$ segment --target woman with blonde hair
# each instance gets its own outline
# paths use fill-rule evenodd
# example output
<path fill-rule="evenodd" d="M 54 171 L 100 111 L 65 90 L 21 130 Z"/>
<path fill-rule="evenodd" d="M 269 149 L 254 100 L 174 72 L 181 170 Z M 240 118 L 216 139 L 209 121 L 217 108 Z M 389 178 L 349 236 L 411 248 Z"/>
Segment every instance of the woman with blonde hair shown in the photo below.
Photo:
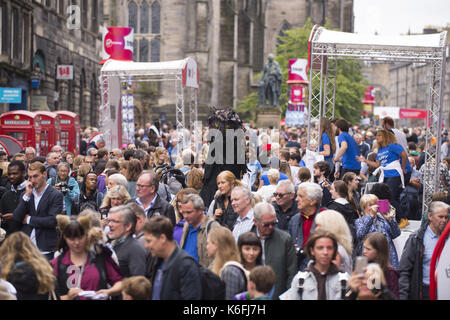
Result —
<path fill-rule="evenodd" d="M 169 155 L 168 150 L 162 147 L 157 147 L 155 151 L 153 162 L 153 166 L 156 167 L 163 164 L 168 164 L 170 167 L 171 165 L 171 160 Z"/>
<path fill-rule="evenodd" d="M 81 155 L 77 155 L 73 160 L 72 166 L 72 170 L 75 171 L 77 171 L 81 164 L 82 165 L 84 162 L 85 156 Z"/>
<path fill-rule="evenodd" d="M 82 182 L 83 184 L 84 179 L 88 173 L 92 172 L 92 168 L 91 165 L 87 164 L 81 164 L 77 171 L 77 178 L 76 178 L 79 185 L 81 187 Z"/>
<path fill-rule="evenodd" d="M 342 214 L 334 210 L 325 210 L 316 216 L 315 221 L 316 229 L 322 229 L 327 231 L 333 233 L 337 240 L 338 244 L 338 251 L 336 258 L 333 262 L 343 271 L 351 275 L 353 266 L 352 260 L 353 244 L 353 239 L 348 225 Z"/>
<path fill-rule="evenodd" d="M 244 186 L 241 181 L 239 181 L 231 171 L 225 170 L 220 173 L 216 178 L 218 190 L 215 195 L 213 200 L 210 205 L 208 211 L 208 215 L 212 217 L 222 225 L 228 227 L 231 231 L 233 227 L 238 216 L 234 211 L 232 207 L 230 198 L 232 189 L 237 186 Z"/>
<path fill-rule="evenodd" d="M 0 260 L 2 267 L 1 277 L 11 283 L 17 291 L 17 300 L 47 300 L 54 295 L 56 280 L 51 266 L 48 261 L 39 251 L 31 241 L 29 237 L 24 233 L 20 231 L 11 234 L 3 243 L 0 249 Z"/>
<path fill-rule="evenodd" d="M 239 250 L 234 237 L 231 231 L 224 227 L 217 227 L 210 230 L 207 239 L 207 252 L 209 257 L 213 259 L 210 268 L 214 273 L 220 276 L 225 283 L 226 291 L 225 300 L 232 300 L 235 295 L 247 290 L 247 282 L 248 272 L 241 264 L 241 258 Z"/>
<path fill-rule="evenodd" d="M 107 192 L 103 199 L 102 203 L 100 207 L 100 211 L 102 218 L 102 227 L 106 227 L 108 222 L 107 219 L 109 216 L 109 212 L 111 208 L 125 204 L 131 198 L 127 190 L 124 186 L 120 185 L 116 185 L 109 190 Z"/>

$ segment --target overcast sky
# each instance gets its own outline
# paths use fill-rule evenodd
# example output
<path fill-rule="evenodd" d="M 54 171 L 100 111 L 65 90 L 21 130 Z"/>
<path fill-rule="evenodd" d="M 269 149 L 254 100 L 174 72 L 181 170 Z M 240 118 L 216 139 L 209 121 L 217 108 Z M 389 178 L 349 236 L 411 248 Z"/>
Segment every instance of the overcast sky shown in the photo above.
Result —
<path fill-rule="evenodd" d="M 406 34 L 410 29 L 412 33 L 421 33 L 424 26 L 430 25 L 439 26 L 445 26 L 450 23 L 450 0 L 354 0 L 355 33 L 362 34 L 374 34 L 376 31 L 379 35 L 392 36 Z"/>

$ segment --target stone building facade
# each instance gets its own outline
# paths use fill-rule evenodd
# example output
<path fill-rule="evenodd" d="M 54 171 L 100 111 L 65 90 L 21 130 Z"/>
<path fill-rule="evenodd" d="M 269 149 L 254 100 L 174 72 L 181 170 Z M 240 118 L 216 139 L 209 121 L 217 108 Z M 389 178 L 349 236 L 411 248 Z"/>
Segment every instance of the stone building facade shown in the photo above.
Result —
<path fill-rule="evenodd" d="M 10 0 L 0 1 L 0 87 L 22 88 L 22 103 L 18 104 L 12 104 L 0 103 L 0 109 L 1 113 L 9 111 L 9 108 L 13 109 L 26 109 L 28 104 L 30 91 L 31 61 L 32 57 L 31 53 L 32 25 L 32 19 L 33 5 L 31 0 L 14 1 Z"/>
<path fill-rule="evenodd" d="M 200 75 L 199 104 L 199 119 L 205 119 L 209 113 L 208 106 L 234 107 L 251 92 L 256 90 L 257 80 L 254 76 L 262 70 L 268 54 L 275 52 L 277 36 L 285 30 L 302 26 L 310 16 L 313 23 L 324 24 L 325 18 L 329 20 L 331 26 L 348 32 L 353 32 L 353 0 L 182 0 L 172 1 L 150 0 L 104 0 L 104 26 L 130 26 L 135 29 L 135 61 L 163 61 L 178 60 L 190 56 L 197 61 Z M 162 116 L 169 120 L 175 120 L 175 92 L 172 84 L 161 83 L 156 90 L 139 90 L 135 97 L 135 122 L 140 126 L 147 122 Z"/>
<path fill-rule="evenodd" d="M 100 101 L 98 81 L 101 57 L 101 23 L 103 19 L 103 1 L 73 0 L 35 0 L 13 1 L 4 0 L 0 2 L 2 10 L 2 50 L 0 69 L 0 85 L 11 87 L 21 87 L 23 91 L 23 102 L 21 106 L 3 104 L 3 113 L 9 109 L 48 110 L 68 110 L 79 114 L 81 126 L 98 125 L 98 108 Z M 73 80 L 57 80 L 57 69 L 58 65 L 73 65 Z M 40 78 L 39 88 L 33 88 L 30 84 L 32 78 Z M 67 8 L 72 5 L 77 6 L 80 10 L 76 12 Z"/>

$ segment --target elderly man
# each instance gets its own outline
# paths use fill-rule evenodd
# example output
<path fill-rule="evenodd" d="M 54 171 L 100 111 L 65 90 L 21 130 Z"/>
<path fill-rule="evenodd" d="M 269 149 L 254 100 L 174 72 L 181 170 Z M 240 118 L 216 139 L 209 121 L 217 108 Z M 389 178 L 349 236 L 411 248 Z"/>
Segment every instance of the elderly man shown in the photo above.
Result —
<path fill-rule="evenodd" d="M 275 198 L 275 202 L 271 203 L 274 207 L 277 214 L 278 228 L 287 232 L 289 223 L 292 217 L 296 214 L 298 210 L 297 205 L 295 198 L 295 189 L 293 184 L 288 180 L 283 180 L 278 182 L 275 193 L 274 194 Z"/>
<path fill-rule="evenodd" d="M 363 141 L 362 139 L 362 135 L 358 133 L 354 135 L 355 142 L 357 143 L 361 156 L 363 156 L 366 158 L 370 151 L 370 145 Z"/>
<path fill-rule="evenodd" d="M 93 148 L 97 149 L 97 150 L 102 148 L 105 147 L 106 144 L 104 138 L 99 138 L 99 139 L 95 141 L 95 140 L 92 141 L 88 144 L 87 149 L 89 152 L 89 149 Z"/>
<path fill-rule="evenodd" d="M 57 178 L 58 174 L 57 173 L 57 165 L 58 165 L 60 161 L 59 156 L 57 152 L 51 152 L 47 154 L 45 166 L 46 168 L 47 178 Z"/>
<path fill-rule="evenodd" d="M 317 183 L 301 183 L 298 188 L 296 201 L 297 201 L 299 213 L 294 216 L 289 223 L 288 231 L 294 241 L 298 258 L 298 266 L 300 271 L 307 267 L 308 259 L 303 250 L 311 232 L 315 226 L 314 221 L 317 213 L 326 210 L 320 207 L 323 195 L 322 188 Z"/>
<path fill-rule="evenodd" d="M 205 267 L 209 267 L 212 261 L 212 258 L 208 257 L 206 246 L 207 246 L 207 236 L 209 231 L 213 228 L 219 227 L 220 224 L 204 213 L 205 206 L 201 197 L 197 194 L 188 194 L 180 201 L 179 206 L 180 212 L 186 221 L 184 224 L 182 236 L 180 242 L 180 246 L 198 262 Z"/>
<path fill-rule="evenodd" d="M 144 247 L 134 236 L 137 220 L 136 216 L 129 206 L 118 206 L 110 209 L 110 217 L 108 218 L 109 230 L 108 236 L 112 241 L 112 247 L 117 255 L 121 273 L 124 277 L 137 276 L 141 275 L 145 277 L 146 273 L 147 252 Z"/>
<path fill-rule="evenodd" d="M 252 193 L 248 188 L 244 187 L 236 187 L 232 189 L 230 198 L 234 212 L 238 214 L 238 216 L 232 230 L 233 235 L 236 241 L 237 242 L 240 235 L 251 230 L 253 226 L 254 222 L 254 217 L 252 205 Z"/>
<path fill-rule="evenodd" d="M 431 203 L 428 214 L 428 221 L 418 230 L 410 235 L 404 247 L 399 266 L 400 275 L 399 282 L 399 291 L 400 299 L 405 300 L 429 300 L 430 268 L 431 258 L 440 235 L 448 223 L 450 206 L 443 202 L 439 201 L 435 201 Z"/>
<path fill-rule="evenodd" d="M 25 149 L 26 163 L 28 166 L 31 162 L 36 156 L 36 150 L 32 147 L 28 147 L 26 148 Z"/>
<path fill-rule="evenodd" d="M 266 202 L 260 202 L 255 205 L 254 210 L 254 226 L 251 231 L 256 233 L 258 237 L 261 241 L 263 246 L 263 263 L 272 267 L 276 275 L 276 279 L 272 299 L 278 299 L 280 294 L 284 292 L 290 287 L 292 280 L 297 272 L 297 261 L 294 247 L 291 236 L 287 233 L 274 227 L 277 223 L 275 210 L 272 205 Z"/>
<path fill-rule="evenodd" d="M 51 152 L 56 152 L 58 154 L 59 162 L 63 161 L 62 160 L 62 155 L 63 151 L 62 147 L 58 145 L 54 145 L 51 149 Z"/>
<path fill-rule="evenodd" d="M 159 185 L 158 177 L 154 171 L 148 170 L 150 171 L 144 171 L 139 177 L 136 184 L 137 198 L 131 200 L 129 201 L 134 201 L 144 209 L 148 218 L 158 215 L 162 215 L 168 217 L 171 221 L 175 227 L 176 221 L 174 209 L 166 200 L 159 196 L 157 192 Z"/>

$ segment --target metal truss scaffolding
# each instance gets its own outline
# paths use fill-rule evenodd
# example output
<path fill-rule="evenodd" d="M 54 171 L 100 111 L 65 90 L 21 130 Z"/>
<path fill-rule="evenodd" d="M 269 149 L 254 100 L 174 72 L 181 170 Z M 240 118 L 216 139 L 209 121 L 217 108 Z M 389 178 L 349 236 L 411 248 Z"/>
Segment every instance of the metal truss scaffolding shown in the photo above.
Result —
<path fill-rule="evenodd" d="M 439 184 L 439 172 L 442 123 L 442 106 L 444 89 L 446 40 L 447 36 L 447 31 L 436 34 L 391 37 L 373 36 L 363 36 L 355 34 L 328 30 L 317 25 L 312 28 L 309 40 L 309 72 L 310 80 L 309 97 L 308 148 L 311 144 L 320 145 L 319 130 L 321 117 L 332 118 L 334 114 L 337 70 L 337 63 L 339 59 L 367 61 L 383 63 L 396 62 L 425 63 L 429 66 L 429 87 L 427 103 L 427 108 L 429 115 L 426 133 L 426 155 L 423 179 L 423 212 L 427 212 L 433 195 Z"/>
<path fill-rule="evenodd" d="M 145 62 L 129 62 L 113 60 L 107 61 L 102 68 L 100 77 L 102 88 L 102 104 L 101 109 L 109 109 L 111 102 L 110 96 L 112 93 L 108 81 L 112 78 L 116 78 L 121 80 L 130 79 L 134 82 L 165 82 L 169 81 L 174 83 L 175 103 L 176 125 L 180 145 L 183 149 L 187 142 L 186 129 L 193 130 L 194 126 L 197 121 L 197 105 L 198 85 L 199 81 L 197 63 L 191 58 L 187 58 L 182 60 L 149 63 Z M 186 126 L 185 119 L 185 99 L 188 98 L 189 114 L 189 127 Z M 103 112 L 106 118 L 110 112 Z"/>

